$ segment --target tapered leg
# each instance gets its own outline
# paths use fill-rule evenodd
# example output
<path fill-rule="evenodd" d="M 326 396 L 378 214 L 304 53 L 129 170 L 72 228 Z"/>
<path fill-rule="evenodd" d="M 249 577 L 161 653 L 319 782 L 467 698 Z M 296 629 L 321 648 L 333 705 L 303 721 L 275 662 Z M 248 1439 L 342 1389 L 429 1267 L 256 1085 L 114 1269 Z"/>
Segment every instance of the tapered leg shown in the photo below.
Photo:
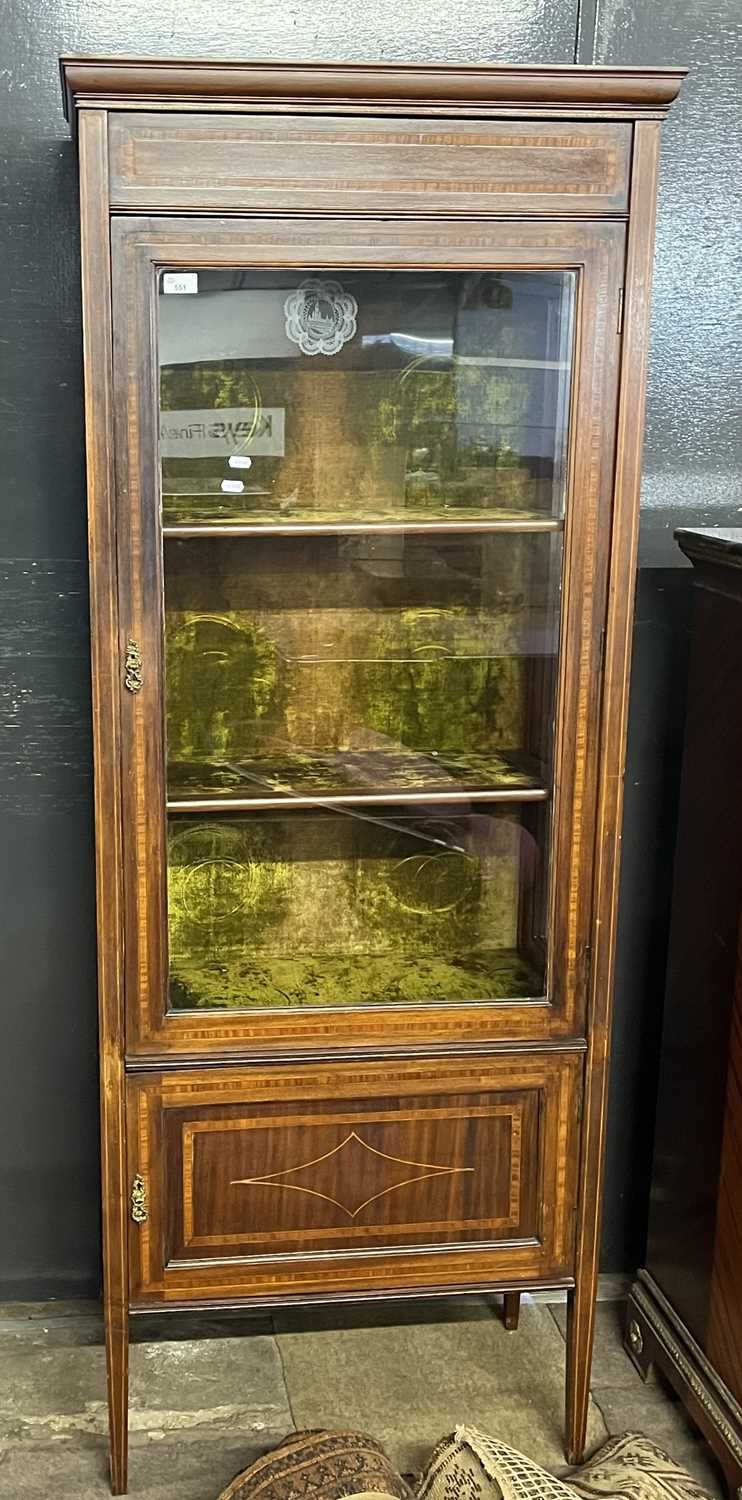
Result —
<path fill-rule="evenodd" d="M 129 1319 L 128 1308 L 124 1305 L 107 1309 L 106 1322 L 106 1340 L 109 1424 L 111 1493 L 116 1496 L 125 1494 L 127 1490 L 128 1446 L 128 1376 L 129 1354 Z"/>
<path fill-rule="evenodd" d="M 578 1464 L 582 1462 L 586 1440 L 593 1339 L 596 1283 L 594 1279 L 587 1278 L 568 1294 L 566 1380 L 566 1417 L 565 1456 L 569 1464 Z"/>
<path fill-rule="evenodd" d="M 503 1305 L 503 1320 L 505 1328 L 509 1331 L 517 1331 L 519 1320 L 521 1292 L 512 1292 L 504 1294 Z"/>

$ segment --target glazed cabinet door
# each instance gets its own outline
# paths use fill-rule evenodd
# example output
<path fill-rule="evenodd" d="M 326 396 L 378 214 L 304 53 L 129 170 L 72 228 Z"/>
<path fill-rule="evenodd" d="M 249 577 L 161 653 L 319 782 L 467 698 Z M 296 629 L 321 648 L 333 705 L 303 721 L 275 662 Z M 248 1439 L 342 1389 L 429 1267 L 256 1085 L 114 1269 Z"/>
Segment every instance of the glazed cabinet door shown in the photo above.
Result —
<path fill-rule="evenodd" d="M 130 1241 L 133 1300 L 142 1303 L 330 1295 L 543 1281 L 558 1282 L 571 1274 L 575 1193 L 577 1080 L 584 1060 L 576 1053 L 479 1060 L 235 1068 L 129 1076 L 127 1107 L 130 1169 L 135 1191 Z"/>
<path fill-rule="evenodd" d="M 127 1053 L 276 1055 L 289 1050 L 576 1038 L 583 1032 L 591 902 L 601 641 L 609 554 L 623 226 L 616 223 L 529 224 L 474 221 L 122 219 L 113 221 L 113 253 L 126 921 Z"/>

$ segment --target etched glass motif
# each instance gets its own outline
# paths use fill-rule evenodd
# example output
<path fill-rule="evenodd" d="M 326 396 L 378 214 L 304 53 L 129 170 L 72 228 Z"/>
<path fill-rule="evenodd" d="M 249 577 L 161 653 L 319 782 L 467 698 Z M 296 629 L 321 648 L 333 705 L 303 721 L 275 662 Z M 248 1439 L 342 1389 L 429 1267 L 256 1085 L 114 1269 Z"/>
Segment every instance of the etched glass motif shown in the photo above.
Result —
<path fill-rule="evenodd" d="M 358 305 L 355 298 L 337 281 L 309 277 L 301 283 L 298 288 L 287 297 L 284 305 L 287 337 L 307 355 L 335 355 L 356 334 Z"/>

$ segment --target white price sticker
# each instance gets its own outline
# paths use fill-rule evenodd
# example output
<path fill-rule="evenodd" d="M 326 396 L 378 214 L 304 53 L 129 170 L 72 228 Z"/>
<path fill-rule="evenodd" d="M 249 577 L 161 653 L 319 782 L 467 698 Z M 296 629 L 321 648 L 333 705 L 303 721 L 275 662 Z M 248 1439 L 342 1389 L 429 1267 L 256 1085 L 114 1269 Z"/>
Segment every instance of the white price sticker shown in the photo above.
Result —
<path fill-rule="evenodd" d="M 162 290 L 164 294 L 194 294 L 198 292 L 198 272 L 175 272 L 173 273 L 164 273 L 162 279 Z"/>

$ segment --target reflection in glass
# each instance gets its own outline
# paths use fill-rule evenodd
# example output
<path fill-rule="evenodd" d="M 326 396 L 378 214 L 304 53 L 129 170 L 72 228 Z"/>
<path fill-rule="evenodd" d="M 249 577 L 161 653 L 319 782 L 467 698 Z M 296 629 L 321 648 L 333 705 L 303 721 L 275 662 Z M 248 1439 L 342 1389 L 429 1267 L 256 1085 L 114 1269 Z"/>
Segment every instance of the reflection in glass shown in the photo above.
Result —
<path fill-rule="evenodd" d="M 169 824 L 170 1004 L 173 1008 L 299 1007 L 462 1002 L 542 994 L 544 941 L 540 875 L 544 856 L 544 807 L 512 807 L 458 814 L 450 808 L 411 812 L 397 808 L 267 812 L 216 818 L 171 817 Z"/>
<path fill-rule="evenodd" d="M 160 434 L 164 520 L 169 524 L 245 521 L 254 524 L 316 524 L 544 518 L 563 514 L 564 450 L 573 318 L 573 272 L 338 272 L 331 278 L 320 273 L 200 270 L 197 296 L 160 295 Z"/>
<path fill-rule="evenodd" d="M 165 555 L 167 747 L 169 796 L 279 796 L 538 789 L 549 775 L 558 620 L 561 538 L 559 534 L 410 536 L 395 534 L 168 541 Z"/>

